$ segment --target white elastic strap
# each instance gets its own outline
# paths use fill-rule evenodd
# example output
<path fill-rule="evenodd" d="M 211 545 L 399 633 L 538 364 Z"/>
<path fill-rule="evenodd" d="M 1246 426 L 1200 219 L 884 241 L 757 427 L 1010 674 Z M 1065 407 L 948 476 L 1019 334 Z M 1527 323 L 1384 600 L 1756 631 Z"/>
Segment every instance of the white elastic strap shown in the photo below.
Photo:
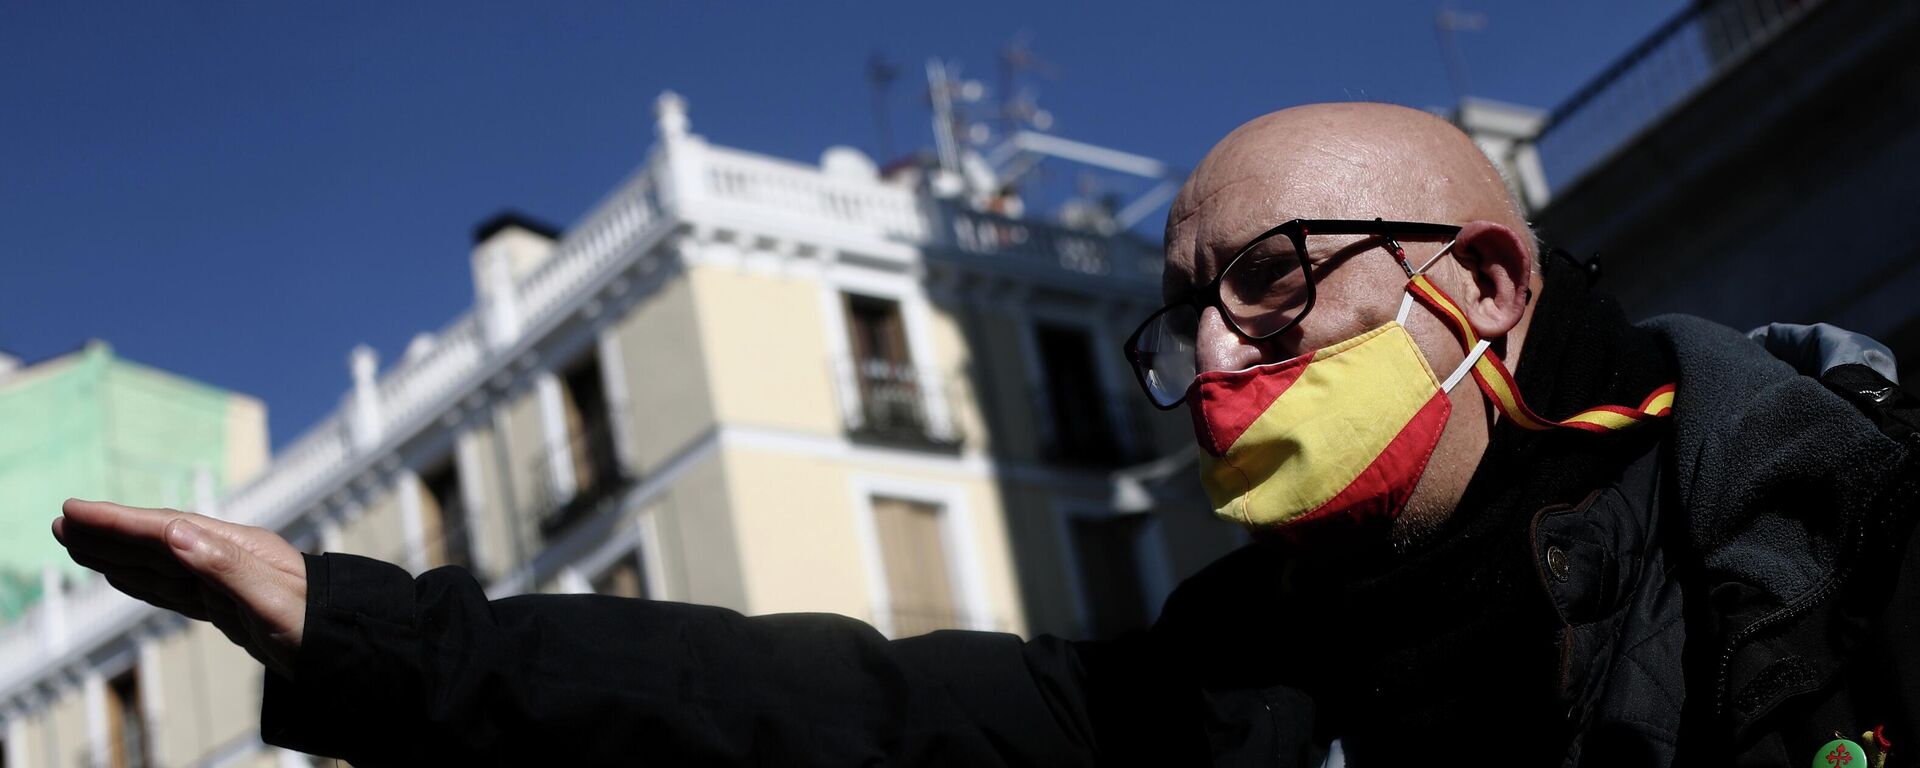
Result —
<path fill-rule="evenodd" d="M 1424 274 L 1430 266 L 1438 260 L 1449 251 L 1458 240 L 1450 240 L 1434 255 L 1416 269 L 1414 270 L 1414 274 Z"/>
<path fill-rule="evenodd" d="M 1412 304 L 1414 300 L 1411 292 L 1407 292 L 1403 294 L 1403 300 L 1397 315 L 1396 322 L 1404 327 L 1406 324 Z"/>
<path fill-rule="evenodd" d="M 1443 392 L 1449 393 L 1470 370 L 1480 357 L 1490 346 L 1490 340 L 1482 339 L 1474 347 L 1463 361 L 1441 386 Z"/>

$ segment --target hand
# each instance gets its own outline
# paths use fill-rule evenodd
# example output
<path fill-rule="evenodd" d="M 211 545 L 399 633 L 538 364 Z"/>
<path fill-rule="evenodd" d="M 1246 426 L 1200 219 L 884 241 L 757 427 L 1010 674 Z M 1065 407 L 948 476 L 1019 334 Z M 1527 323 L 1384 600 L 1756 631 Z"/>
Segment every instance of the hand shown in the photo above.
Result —
<path fill-rule="evenodd" d="M 307 586 L 305 563 L 300 552 L 272 531 L 172 510 L 134 508 L 111 503 L 70 499 L 63 504 L 63 515 L 52 522 L 53 533 L 77 563 L 104 574 L 111 585 L 132 597 L 213 625 L 273 671 L 291 680 L 304 626 Z"/>

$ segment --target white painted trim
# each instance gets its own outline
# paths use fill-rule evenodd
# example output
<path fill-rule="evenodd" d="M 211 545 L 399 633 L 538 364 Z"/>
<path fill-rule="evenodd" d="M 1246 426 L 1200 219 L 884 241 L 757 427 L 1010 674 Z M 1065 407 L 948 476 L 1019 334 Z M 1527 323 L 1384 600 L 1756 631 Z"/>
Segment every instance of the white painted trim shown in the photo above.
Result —
<path fill-rule="evenodd" d="M 462 429 L 454 438 L 453 462 L 465 517 L 461 522 L 465 527 L 470 558 L 475 565 L 485 565 L 490 542 L 488 537 L 495 535 L 486 507 L 486 495 L 481 483 L 483 461 L 478 436 L 471 429 Z"/>
<path fill-rule="evenodd" d="M 946 456 L 918 451 L 857 444 L 845 437 L 767 428 L 727 425 L 719 429 L 720 440 L 728 447 L 735 447 L 838 461 L 866 463 L 889 468 L 943 473 L 967 477 L 989 477 L 994 474 L 993 465 L 985 456 L 974 454 Z"/>
<path fill-rule="evenodd" d="M 560 383 L 556 374 L 550 370 L 541 370 L 535 376 L 537 405 L 547 457 L 549 480 L 555 492 L 553 501 L 560 504 L 572 498 L 577 490 L 577 480 L 574 476 Z"/>
<path fill-rule="evenodd" d="M 26 749 L 27 729 L 26 722 L 27 718 L 22 714 L 17 714 L 6 722 L 6 734 L 4 759 L 7 766 L 28 766 Z"/>
<path fill-rule="evenodd" d="M 988 593 L 984 563 L 965 489 L 957 485 L 930 483 L 869 474 L 856 474 L 850 480 L 857 536 L 860 540 L 869 591 L 872 599 L 873 625 L 884 635 L 894 637 L 889 590 L 886 583 L 884 552 L 879 540 L 872 502 L 877 495 L 939 506 L 941 517 L 942 545 L 947 558 L 955 605 L 963 612 L 960 618 L 966 628 L 985 631 L 995 629 L 995 616 Z"/>
<path fill-rule="evenodd" d="M 328 552 L 341 552 L 344 545 L 343 530 L 338 518 L 330 512 L 321 514 L 318 526 L 319 551 L 323 553 Z"/>
<path fill-rule="evenodd" d="M 147 749 L 150 758 L 163 754 L 161 743 L 166 734 L 165 708 L 162 683 L 160 648 L 158 640 L 154 635 L 142 633 L 138 640 L 137 661 L 135 669 Z"/>
<path fill-rule="evenodd" d="M 667 576 L 661 543 L 658 512 L 651 510 L 642 510 L 635 522 L 639 535 L 637 551 L 646 580 L 642 596 L 649 599 L 663 600 L 670 599 L 667 588 Z"/>
<path fill-rule="evenodd" d="M 823 278 L 818 284 L 818 297 L 829 359 L 825 362 L 828 375 L 834 379 L 834 390 L 842 418 L 841 424 L 856 425 L 861 413 L 858 398 L 858 384 L 851 353 L 841 287 Z M 845 365 L 839 361 L 849 361 Z"/>
<path fill-rule="evenodd" d="M 40 719 L 42 753 L 46 766 L 58 766 L 65 762 L 61 751 L 60 737 L 57 719 L 53 711 L 53 702 L 46 702 L 42 711 L 43 715 Z"/>
<path fill-rule="evenodd" d="M 561 567 L 555 579 L 555 589 L 558 594 L 590 594 L 594 591 L 591 583 L 578 569 L 572 566 Z"/>
<path fill-rule="evenodd" d="M 935 438 L 951 438 L 956 433 L 943 372 L 939 369 L 932 327 L 932 304 L 924 284 L 911 274 L 887 272 L 871 268 L 837 262 L 825 265 L 820 273 L 821 304 L 829 352 L 834 361 L 848 361 L 848 366 L 834 366 L 846 423 L 853 424 L 859 413 L 858 388 L 848 342 L 849 334 L 843 307 L 843 294 L 852 293 L 896 302 L 900 310 L 911 364 L 919 380 L 927 425 Z"/>
<path fill-rule="evenodd" d="M 110 754 L 110 735 L 108 731 L 108 720 L 105 677 L 99 668 L 91 668 L 86 671 L 83 685 L 87 720 L 88 760 L 91 768 L 106 768 Z"/>
<path fill-rule="evenodd" d="M 596 359 L 601 372 L 603 395 L 607 399 L 608 423 L 616 460 L 624 473 L 636 472 L 638 454 L 629 430 L 628 419 L 630 399 L 623 353 L 616 326 L 610 325 L 598 331 L 595 350 Z"/>
<path fill-rule="evenodd" d="M 1167 549 L 1164 527 L 1161 520 L 1150 512 L 1122 513 L 1097 500 L 1071 497 L 1054 497 L 1052 504 L 1055 527 L 1061 549 L 1061 562 L 1067 571 L 1067 582 L 1073 597 L 1074 617 L 1077 627 L 1083 631 L 1090 631 L 1092 619 L 1088 586 L 1083 580 L 1073 527 L 1070 523 L 1075 518 L 1115 518 L 1131 515 L 1143 515 L 1145 520 L 1135 544 L 1135 557 L 1140 566 L 1140 590 L 1145 603 L 1142 607 L 1149 619 L 1156 617 L 1173 587 L 1171 559 Z"/>
<path fill-rule="evenodd" d="M 394 487 L 401 515 L 405 565 L 408 570 L 417 575 L 427 570 L 426 544 L 420 499 L 422 488 L 422 483 L 417 473 L 409 468 L 398 473 Z"/>

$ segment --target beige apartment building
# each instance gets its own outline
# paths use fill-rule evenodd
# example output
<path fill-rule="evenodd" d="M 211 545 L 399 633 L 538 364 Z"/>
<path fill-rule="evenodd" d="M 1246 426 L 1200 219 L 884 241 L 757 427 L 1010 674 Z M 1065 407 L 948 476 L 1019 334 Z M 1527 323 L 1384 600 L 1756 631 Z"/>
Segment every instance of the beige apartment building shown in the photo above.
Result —
<path fill-rule="evenodd" d="M 351 386 L 336 412 L 286 448 L 258 481 L 197 500 L 201 512 L 279 530 L 304 548 L 383 557 L 417 572 L 448 564 L 469 567 L 495 597 L 528 592 L 593 592 L 720 605 L 751 614 L 822 610 L 862 618 L 893 637 L 952 627 L 1031 634 L 1106 635 L 1145 625 L 1175 582 L 1241 541 L 1239 532 L 1212 519 L 1193 479 L 1190 427 L 1184 412 L 1157 412 L 1136 391 L 1120 349 L 1127 332 L 1159 303 L 1159 248 L 1127 234 L 988 212 L 1009 208 L 935 163 L 886 174 L 854 149 L 829 148 L 817 164 L 796 163 L 711 144 L 691 131 L 684 102 L 669 93 L 658 101 L 657 137 L 646 163 L 565 233 L 507 214 L 480 226 L 473 252 L 474 307 L 384 366 L 364 347 L 350 357 Z M 121 597 L 96 580 L 54 594 L 24 620 L 0 629 L 0 716 L 5 766 L 304 765 L 308 759 L 258 742 L 261 669 L 214 631 Z"/>

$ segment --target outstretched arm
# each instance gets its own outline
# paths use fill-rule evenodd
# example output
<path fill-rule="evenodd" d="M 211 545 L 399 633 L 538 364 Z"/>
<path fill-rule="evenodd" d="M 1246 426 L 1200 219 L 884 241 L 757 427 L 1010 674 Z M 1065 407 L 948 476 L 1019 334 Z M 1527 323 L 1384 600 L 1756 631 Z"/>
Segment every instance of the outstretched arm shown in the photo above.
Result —
<path fill-rule="evenodd" d="M 652 759 L 668 764 L 1082 765 L 1093 762 L 1093 736 L 1085 699 L 1085 671 L 1075 645 L 1049 638 L 1024 643 L 1012 635 L 948 631 L 891 643 L 864 623 L 830 614 L 747 617 L 719 608 L 589 595 L 531 595 L 491 601 L 463 568 L 441 568 L 415 578 L 396 566 L 350 555 L 304 556 L 273 532 L 172 511 L 71 500 L 53 530 L 78 562 L 105 573 L 117 588 L 156 605 L 213 623 L 270 668 L 261 727 L 268 742 L 370 765 L 452 762 L 597 764 Z"/>
<path fill-rule="evenodd" d="M 262 731 L 269 742 L 347 758 L 358 764 L 419 764 L 474 760 L 491 764 L 604 764 L 654 761 L 666 765 L 1080 765 L 1092 762 L 1073 654 L 1066 642 L 1026 643 L 1010 635 L 950 631 L 892 643 L 864 623 L 839 616 L 803 613 L 749 618 L 720 608 L 592 595 L 528 595 L 490 601 L 463 568 L 439 568 L 415 579 L 396 566 L 347 554 L 308 558 L 312 594 L 297 682 L 269 678 Z"/>

